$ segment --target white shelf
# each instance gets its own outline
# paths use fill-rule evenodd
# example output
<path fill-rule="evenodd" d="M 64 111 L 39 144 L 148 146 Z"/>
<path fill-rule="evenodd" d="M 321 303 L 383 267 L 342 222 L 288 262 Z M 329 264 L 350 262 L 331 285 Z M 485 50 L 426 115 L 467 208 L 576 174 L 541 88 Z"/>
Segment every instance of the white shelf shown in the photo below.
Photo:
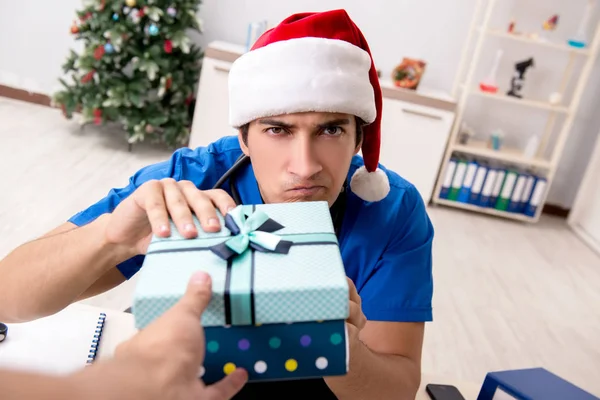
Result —
<path fill-rule="evenodd" d="M 475 0 L 475 11 L 472 16 L 467 37 L 467 43 L 463 48 L 461 60 L 451 94 L 459 99 L 456 118 L 440 168 L 433 198 L 433 202 L 454 207 L 523 221 L 536 222 L 539 218 L 554 180 L 559 163 L 582 99 L 583 92 L 588 86 L 589 79 L 600 48 L 600 22 L 595 18 L 594 34 L 590 33 L 589 42 L 585 48 L 576 48 L 568 44 L 530 35 L 513 33 L 491 26 L 491 21 L 496 12 L 495 6 L 502 0 Z M 523 215 L 451 201 L 438 198 L 445 176 L 446 166 L 454 153 L 458 153 L 516 166 L 525 166 L 536 170 L 547 179 L 546 189 L 540 198 L 538 207 L 534 218 Z M 547 98 L 538 100 L 508 96 L 505 90 L 498 93 L 491 93 L 480 90 L 478 71 L 484 50 L 495 43 L 489 40 L 493 36 L 505 42 L 495 44 L 502 46 L 516 46 L 519 42 L 528 45 L 543 47 L 562 52 L 567 59 L 566 65 L 560 81 L 554 86 L 551 81 L 543 84 L 549 87 L 549 91 L 566 95 L 569 84 L 574 83 L 574 89 L 569 98 L 563 97 L 566 104 L 551 104 Z M 547 121 L 538 134 L 540 139 L 535 153 L 549 155 L 547 159 L 540 157 L 525 157 L 520 149 L 504 147 L 499 151 L 492 150 L 484 141 L 470 140 L 467 145 L 460 145 L 458 139 L 464 120 L 471 100 L 476 97 L 489 101 L 484 106 L 491 108 L 502 103 L 510 105 L 547 111 Z M 584 10 L 584 15 L 590 15 L 589 8 Z M 586 57 L 578 64 L 578 57 Z M 584 18 L 581 25 L 590 21 Z M 471 53 L 471 41 L 475 45 Z M 559 123 L 558 133 L 554 133 Z M 591 23 L 587 30 L 592 31 Z M 524 110 L 526 116 L 529 110 Z"/>
<path fill-rule="evenodd" d="M 571 46 L 567 44 L 563 44 L 550 41 L 546 41 L 539 39 L 534 38 L 524 35 L 520 35 L 511 33 L 497 29 L 489 29 L 484 31 L 486 35 L 502 38 L 521 42 L 536 45 L 542 46 L 572 53 L 584 56 L 588 56 L 592 53 L 586 48 L 576 48 Z M 477 29 L 481 32 L 481 28 Z"/>
<path fill-rule="evenodd" d="M 516 213 L 512 213 L 507 211 L 502 211 L 492 208 L 482 207 L 470 204 L 446 199 L 436 198 L 435 203 L 442 205 L 481 213 L 496 216 L 527 222 L 535 222 L 536 219 L 523 214 Z"/>
<path fill-rule="evenodd" d="M 472 89 L 470 92 L 471 95 L 478 96 L 495 100 L 517 105 L 533 108 L 541 109 L 567 114 L 569 113 L 569 108 L 565 106 L 561 105 L 554 105 L 548 102 L 537 101 L 524 98 L 518 98 L 511 96 L 506 95 L 500 92 L 496 94 L 482 91 L 477 89 Z"/>
<path fill-rule="evenodd" d="M 486 142 L 478 140 L 469 140 L 468 144 L 464 145 L 460 144 L 455 144 L 451 147 L 454 151 L 462 153 L 506 162 L 526 166 L 530 166 L 545 169 L 550 169 L 551 165 L 550 161 L 540 158 L 531 158 L 525 157 L 519 149 L 511 148 L 503 148 L 497 151 L 489 148 Z"/>

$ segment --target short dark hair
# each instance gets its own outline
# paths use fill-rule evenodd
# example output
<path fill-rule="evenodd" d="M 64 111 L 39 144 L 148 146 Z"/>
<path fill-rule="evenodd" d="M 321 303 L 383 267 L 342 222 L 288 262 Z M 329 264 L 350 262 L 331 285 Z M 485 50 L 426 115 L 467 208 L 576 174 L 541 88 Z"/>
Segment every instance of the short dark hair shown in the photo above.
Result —
<path fill-rule="evenodd" d="M 363 126 L 367 124 L 359 117 L 355 117 L 356 127 L 356 138 L 355 142 L 357 146 L 361 142 L 363 134 Z M 242 125 L 239 129 L 241 132 L 243 142 L 247 147 L 248 143 L 249 123 Z"/>

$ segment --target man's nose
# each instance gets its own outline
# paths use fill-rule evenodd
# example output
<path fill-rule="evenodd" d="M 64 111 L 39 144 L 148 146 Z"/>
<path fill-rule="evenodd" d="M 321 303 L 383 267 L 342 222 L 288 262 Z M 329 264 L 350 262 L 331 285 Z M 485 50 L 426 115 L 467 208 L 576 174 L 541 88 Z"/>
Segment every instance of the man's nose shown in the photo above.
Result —
<path fill-rule="evenodd" d="M 303 179 L 308 179 L 322 170 L 322 167 L 317 158 L 317 152 L 314 148 L 315 144 L 311 139 L 300 136 L 294 141 L 293 146 L 292 155 L 289 166 L 289 172 Z"/>

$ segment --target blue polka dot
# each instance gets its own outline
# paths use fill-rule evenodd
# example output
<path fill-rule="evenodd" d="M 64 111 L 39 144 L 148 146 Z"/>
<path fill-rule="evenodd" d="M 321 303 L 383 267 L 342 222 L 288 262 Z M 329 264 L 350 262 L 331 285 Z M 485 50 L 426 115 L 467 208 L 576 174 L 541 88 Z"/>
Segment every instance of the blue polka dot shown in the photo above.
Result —
<path fill-rule="evenodd" d="M 311 337 L 308 335 L 303 335 L 300 340 L 301 345 L 304 347 L 306 347 L 310 345 L 311 341 Z"/>
<path fill-rule="evenodd" d="M 215 341 L 209 341 L 207 345 L 207 350 L 212 353 L 214 353 L 218 351 L 219 347 L 219 343 Z"/>
<path fill-rule="evenodd" d="M 281 339 L 280 339 L 277 337 L 272 337 L 269 341 L 269 345 L 272 349 L 276 349 L 280 347 L 281 345 Z"/>
<path fill-rule="evenodd" d="M 331 335 L 330 340 L 332 344 L 337 345 L 341 343 L 342 342 L 342 338 L 340 334 L 339 333 L 335 333 Z"/>
<path fill-rule="evenodd" d="M 241 339 L 238 343 L 238 348 L 243 351 L 248 350 L 250 347 L 250 342 L 246 339 Z"/>

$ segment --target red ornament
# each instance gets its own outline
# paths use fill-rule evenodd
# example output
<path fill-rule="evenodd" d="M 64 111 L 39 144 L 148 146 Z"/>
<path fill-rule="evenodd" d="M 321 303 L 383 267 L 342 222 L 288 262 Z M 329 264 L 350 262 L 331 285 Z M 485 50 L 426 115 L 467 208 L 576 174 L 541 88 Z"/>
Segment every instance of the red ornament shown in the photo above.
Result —
<path fill-rule="evenodd" d="M 99 7 L 99 11 L 103 11 L 105 7 L 105 0 L 102 0 L 100 5 Z"/>
<path fill-rule="evenodd" d="M 94 109 L 93 112 L 94 118 L 94 122 L 96 125 L 100 125 L 102 121 L 102 110 L 98 109 Z"/>
<path fill-rule="evenodd" d="M 172 78 L 170 77 L 169 76 L 166 80 L 165 85 L 165 89 L 168 90 L 169 90 L 172 84 Z"/>
<path fill-rule="evenodd" d="M 93 70 L 89 72 L 82 77 L 81 80 L 82 83 L 86 83 L 92 80 L 95 72 L 94 70 Z"/>
<path fill-rule="evenodd" d="M 169 54 L 172 53 L 173 48 L 172 41 L 170 40 L 166 40 L 164 43 L 164 51 Z"/>
<path fill-rule="evenodd" d="M 185 100 L 185 105 L 188 106 L 192 103 L 193 99 L 193 95 L 188 96 Z"/>
<path fill-rule="evenodd" d="M 78 25 L 74 24 L 72 25 L 70 30 L 72 34 L 77 34 L 79 31 Z"/>
<path fill-rule="evenodd" d="M 142 7 L 144 8 L 139 9 L 138 13 L 138 17 L 141 18 L 145 16 L 143 15 L 145 15 L 147 11 L 147 7 Z"/>
<path fill-rule="evenodd" d="M 103 56 L 105 54 L 105 50 L 104 46 L 100 45 L 94 50 L 94 57 L 96 60 L 100 60 Z"/>

